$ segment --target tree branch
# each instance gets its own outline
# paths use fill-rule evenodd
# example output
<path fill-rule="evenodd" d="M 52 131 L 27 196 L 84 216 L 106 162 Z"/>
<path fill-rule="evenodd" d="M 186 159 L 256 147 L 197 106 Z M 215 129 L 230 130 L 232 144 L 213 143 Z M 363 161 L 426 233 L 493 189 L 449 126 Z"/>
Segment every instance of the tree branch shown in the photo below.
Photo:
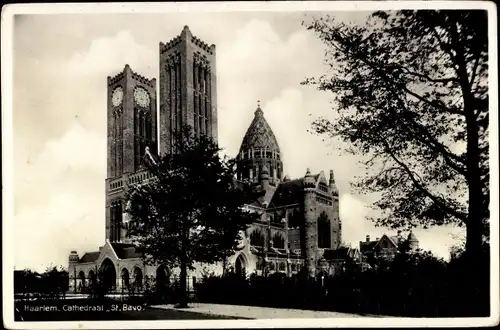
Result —
<path fill-rule="evenodd" d="M 435 203 L 439 205 L 448 213 L 461 220 L 465 223 L 467 219 L 467 215 L 451 208 L 440 200 L 440 198 L 436 197 L 423 186 L 415 176 L 415 175 L 404 162 L 400 161 L 397 157 L 392 151 L 387 141 L 383 138 L 381 138 L 381 142 L 384 144 L 386 151 L 397 164 L 400 165 L 409 176 L 415 187 L 421 191 Z"/>
<path fill-rule="evenodd" d="M 402 66 L 400 66 L 398 67 L 407 73 L 407 74 L 426 79 L 428 81 L 438 83 L 458 82 L 457 78 L 456 77 L 442 78 L 432 78 L 427 75 L 411 71 L 409 69 Z"/>
<path fill-rule="evenodd" d="M 415 128 L 417 130 L 416 134 L 411 134 L 415 139 L 428 146 L 433 150 L 441 154 L 449 166 L 451 167 L 460 174 L 464 176 L 466 175 L 466 168 L 462 167 L 455 163 L 456 162 L 465 165 L 465 161 L 457 155 L 449 151 L 447 147 L 430 134 L 428 130 L 424 128 L 415 121 L 413 121 L 411 126 L 406 123 L 396 111 L 392 111 L 393 116 L 398 119 L 403 126 L 408 127 L 410 133 L 414 130 L 409 128 Z M 393 95 L 398 101 L 401 105 L 402 108 L 406 108 L 404 102 L 397 93 L 393 93 Z M 421 138 L 425 137 L 427 140 Z"/>

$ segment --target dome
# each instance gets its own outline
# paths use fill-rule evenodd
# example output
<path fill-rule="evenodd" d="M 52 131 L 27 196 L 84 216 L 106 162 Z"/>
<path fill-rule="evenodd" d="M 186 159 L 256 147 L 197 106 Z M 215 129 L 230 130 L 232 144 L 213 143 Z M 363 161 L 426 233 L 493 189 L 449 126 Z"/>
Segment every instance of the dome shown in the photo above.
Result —
<path fill-rule="evenodd" d="M 253 119 L 243 138 L 238 155 L 237 172 L 237 178 L 242 181 L 247 180 L 251 182 L 258 183 L 262 173 L 263 178 L 268 177 L 271 184 L 275 186 L 281 180 L 283 173 L 283 164 L 277 140 L 270 126 L 265 119 L 262 109 L 258 106 Z"/>
<path fill-rule="evenodd" d="M 265 149 L 270 152 L 274 151 L 275 152 L 280 153 L 279 145 L 273 132 L 270 126 L 265 119 L 262 109 L 258 105 L 254 118 L 247 131 L 244 137 L 240 148 L 240 152 L 252 149 L 256 150 L 261 149 Z"/>

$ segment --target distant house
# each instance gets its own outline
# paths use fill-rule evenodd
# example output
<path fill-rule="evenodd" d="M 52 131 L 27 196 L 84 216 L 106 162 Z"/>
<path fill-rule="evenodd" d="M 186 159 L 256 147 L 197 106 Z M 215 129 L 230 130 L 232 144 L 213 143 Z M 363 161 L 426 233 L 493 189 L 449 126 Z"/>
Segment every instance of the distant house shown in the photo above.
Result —
<path fill-rule="evenodd" d="M 347 263 L 351 262 L 354 264 L 358 264 L 361 260 L 361 256 L 360 251 L 356 248 L 346 246 L 342 246 L 337 249 L 333 250 L 325 250 L 321 259 L 327 261 L 330 266 L 329 270 L 329 274 L 332 275 L 338 274 L 346 269 Z"/>
<path fill-rule="evenodd" d="M 417 250 L 419 247 L 419 242 L 417 238 L 413 232 L 410 232 L 407 238 L 403 237 L 400 230 L 396 236 L 391 236 L 384 234 L 379 238 L 378 236 L 374 241 L 370 240 L 370 236 L 368 234 L 365 241 L 360 241 L 359 248 L 363 261 L 365 269 L 367 260 L 371 257 L 383 257 L 391 259 L 395 256 L 398 250 L 399 244 L 405 242 L 405 241 L 409 243 L 409 248 L 412 250 Z"/>

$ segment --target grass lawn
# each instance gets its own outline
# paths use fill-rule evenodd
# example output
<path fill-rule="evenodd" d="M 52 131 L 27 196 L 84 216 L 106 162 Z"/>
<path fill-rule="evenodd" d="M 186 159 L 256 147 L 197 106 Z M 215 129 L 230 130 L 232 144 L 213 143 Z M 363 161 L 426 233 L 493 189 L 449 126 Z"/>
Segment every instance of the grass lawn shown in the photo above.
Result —
<path fill-rule="evenodd" d="M 208 319 L 242 319 L 237 317 L 218 316 L 192 312 L 176 310 L 168 310 L 152 308 L 137 304 L 132 303 L 125 306 L 122 302 L 114 302 L 102 304 L 83 299 L 73 299 L 69 300 L 62 300 L 56 301 L 44 300 L 25 302 L 16 302 L 16 306 L 17 310 L 15 316 L 15 321 L 84 321 L 119 320 L 185 320 Z"/>

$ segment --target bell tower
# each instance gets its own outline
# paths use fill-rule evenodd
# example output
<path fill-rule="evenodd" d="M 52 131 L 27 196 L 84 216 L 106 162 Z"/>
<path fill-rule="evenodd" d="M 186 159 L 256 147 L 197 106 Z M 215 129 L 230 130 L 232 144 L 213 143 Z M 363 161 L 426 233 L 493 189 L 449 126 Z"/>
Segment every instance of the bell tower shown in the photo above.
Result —
<path fill-rule="evenodd" d="M 156 79 L 148 79 L 132 71 L 128 63 L 122 72 L 114 77 L 108 77 L 108 146 L 107 177 L 111 178 L 118 177 L 125 173 L 133 173 L 138 171 L 141 165 L 141 158 L 147 145 L 156 152 L 157 113 L 156 108 Z"/>
<path fill-rule="evenodd" d="M 107 79 L 108 98 L 107 123 L 107 168 L 106 191 L 106 238 L 112 241 L 120 241 L 123 235 L 122 227 L 125 191 L 129 182 L 129 177 L 143 169 L 143 157 L 146 146 L 157 151 L 157 138 L 156 79 L 148 79 L 132 71 L 128 63 L 121 72 L 115 76 Z"/>
<path fill-rule="evenodd" d="M 160 69 L 160 153 L 164 154 L 174 152 L 174 136 L 184 125 L 189 125 L 196 136 L 205 135 L 210 137 L 217 143 L 217 102 L 216 79 L 216 60 L 215 45 L 209 46 L 191 33 L 188 26 L 184 26 L 182 33 L 165 44 L 161 42 L 159 47 Z"/>

